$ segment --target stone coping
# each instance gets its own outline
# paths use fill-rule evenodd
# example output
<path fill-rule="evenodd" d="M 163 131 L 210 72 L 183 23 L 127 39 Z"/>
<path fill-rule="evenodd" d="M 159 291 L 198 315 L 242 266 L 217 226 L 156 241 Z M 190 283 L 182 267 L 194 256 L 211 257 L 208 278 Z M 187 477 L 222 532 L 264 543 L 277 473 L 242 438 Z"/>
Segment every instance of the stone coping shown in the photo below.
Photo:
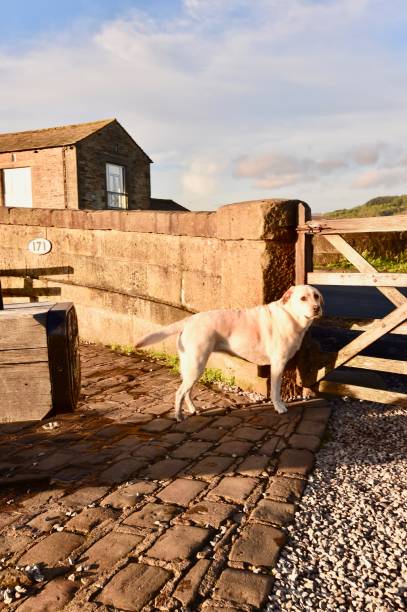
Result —
<path fill-rule="evenodd" d="M 33 209 L 0 207 L 0 224 L 9 224 L 48 227 L 62 227 L 85 230 L 113 230 L 129 232 L 210 237 L 228 240 L 246 239 L 257 240 L 262 239 L 292 241 L 296 239 L 297 211 L 300 200 L 266 199 L 225 205 L 215 211 L 205 212 L 175 212 L 138 210 L 128 211 L 106 210 L 102 211 L 37 208 Z"/>

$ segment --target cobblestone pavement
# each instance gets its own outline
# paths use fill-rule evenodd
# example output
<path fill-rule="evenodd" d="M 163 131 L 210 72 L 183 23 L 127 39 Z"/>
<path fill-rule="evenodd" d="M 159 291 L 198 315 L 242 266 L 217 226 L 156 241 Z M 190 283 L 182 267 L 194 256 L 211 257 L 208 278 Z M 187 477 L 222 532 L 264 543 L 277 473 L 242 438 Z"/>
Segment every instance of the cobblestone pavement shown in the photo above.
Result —
<path fill-rule="evenodd" d="M 83 398 L 75 414 L 58 415 L 41 422 L 0 425 L 0 589 L 2 593 L 0 608 L 21 612 L 117 610 L 214 610 L 243 611 L 259 610 L 267 601 L 272 588 L 271 570 L 285 541 L 287 525 L 292 521 L 296 503 L 302 493 L 331 410 L 322 400 L 292 404 L 287 415 L 277 415 L 268 404 L 248 404 L 246 397 L 199 387 L 195 400 L 203 412 L 178 424 L 173 417 L 173 397 L 180 380 L 164 366 L 136 356 L 120 355 L 100 346 L 82 345 Z"/>

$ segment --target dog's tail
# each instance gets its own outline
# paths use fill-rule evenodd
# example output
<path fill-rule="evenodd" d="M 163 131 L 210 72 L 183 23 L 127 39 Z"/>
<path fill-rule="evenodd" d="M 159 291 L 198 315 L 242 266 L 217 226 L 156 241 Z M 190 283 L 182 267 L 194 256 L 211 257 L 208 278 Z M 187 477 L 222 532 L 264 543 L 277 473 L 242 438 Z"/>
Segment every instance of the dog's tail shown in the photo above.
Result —
<path fill-rule="evenodd" d="M 156 332 L 147 335 L 143 337 L 135 344 L 135 348 L 139 348 L 156 343 L 172 335 L 179 333 L 183 330 L 185 323 L 185 319 L 167 326 Z"/>

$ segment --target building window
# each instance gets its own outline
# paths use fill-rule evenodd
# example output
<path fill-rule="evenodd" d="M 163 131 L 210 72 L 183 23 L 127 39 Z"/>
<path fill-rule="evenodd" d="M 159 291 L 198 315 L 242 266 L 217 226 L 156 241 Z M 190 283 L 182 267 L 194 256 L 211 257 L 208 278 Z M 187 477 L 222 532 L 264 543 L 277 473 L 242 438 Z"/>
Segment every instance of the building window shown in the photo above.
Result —
<path fill-rule="evenodd" d="M 31 169 L 30 167 L 22 167 L 24 168 L 3 169 L 4 187 L 4 205 L 10 207 L 32 207 L 32 192 Z"/>
<path fill-rule="evenodd" d="M 126 183 L 125 167 L 115 164 L 107 163 L 106 166 L 107 192 L 107 207 L 117 209 L 128 209 L 128 201 Z"/>

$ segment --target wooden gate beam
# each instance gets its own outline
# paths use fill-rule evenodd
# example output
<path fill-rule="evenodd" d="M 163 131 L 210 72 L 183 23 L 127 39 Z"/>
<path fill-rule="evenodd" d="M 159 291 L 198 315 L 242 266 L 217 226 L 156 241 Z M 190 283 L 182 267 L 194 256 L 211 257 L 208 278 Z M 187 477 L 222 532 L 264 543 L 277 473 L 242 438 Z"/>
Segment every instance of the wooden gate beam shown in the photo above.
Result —
<path fill-rule="evenodd" d="M 346 367 L 350 367 L 371 370 L 385 372 L 395 374 L 407 375 L 407 361 L 398 360 L 357 355 L 346 363 Z"/>
<path fill-rule="evenodd" d="M 326 286 L 331 285 L 338 286 L 373 286 L 377 288 L 388 287 L 407 287 L 407 273 L 370 273 L 338 272 L 334 273 L 320 272 L 313 272 L 308 274 L 308 280 L 310 284 Z"/>
<path fill-rule="evenodd" d="M 351 323 L 349 327 L 346 328 L 353 331 L 367 331 L 381 321 L 381 319 L 373 319 L 366 323 L 362 321 Z M 392 334 L 407 335 L 407 322 L 398 326 L 389 332 Z"/>
<path fill-rule="evenodd" d="M 328 372 L 344 364 L 382 336 L 390 331 L 407 319 L 407 299 L 405 303 L 394 310 L 388 315 L 382 319 L 372 328 L 362 334 L 338 351 L 335 361 L 328 367 L 322 368 L 317 374 L 316 382 L 320 381 L 326 376 Z"/>
<path fill-rule="evenodd" d="M 318 232 L 318 234 L 326 236 L 331 234 L 368 233 L 398 232 L 407 230 L 407 214 L 393 216 L 387 216 L 356 218 L 316 219 L 307 223 L 302 223 L 297 227 L 297 231 L 302 232 Z"/>
<path fill-rule="evenodd" d="M 342 396 L 346 396 L 362 400 L 381 403 L 390 405 L 394 404 L 403 407 L 407 407 L 407 396 L 401 393 L 382 390 L 374 388 L 362 387 L 357 386 L 344 383 L 337 383 L 329 381 L 321 381 L 319 388 L 319 392 Z"/>
<path fill-rule="evenodd" d="M 325 239 L 343 255 L 362 273 L 377 273 L 376 269 L 368 262 L 348 243 L 339 235 L 324 235 Z M 377 287 L 392 303 L 398 307 L 404 304 L 407 304 L 407 299 L 401 292 L 394 288 L 390 287 Z"/>

